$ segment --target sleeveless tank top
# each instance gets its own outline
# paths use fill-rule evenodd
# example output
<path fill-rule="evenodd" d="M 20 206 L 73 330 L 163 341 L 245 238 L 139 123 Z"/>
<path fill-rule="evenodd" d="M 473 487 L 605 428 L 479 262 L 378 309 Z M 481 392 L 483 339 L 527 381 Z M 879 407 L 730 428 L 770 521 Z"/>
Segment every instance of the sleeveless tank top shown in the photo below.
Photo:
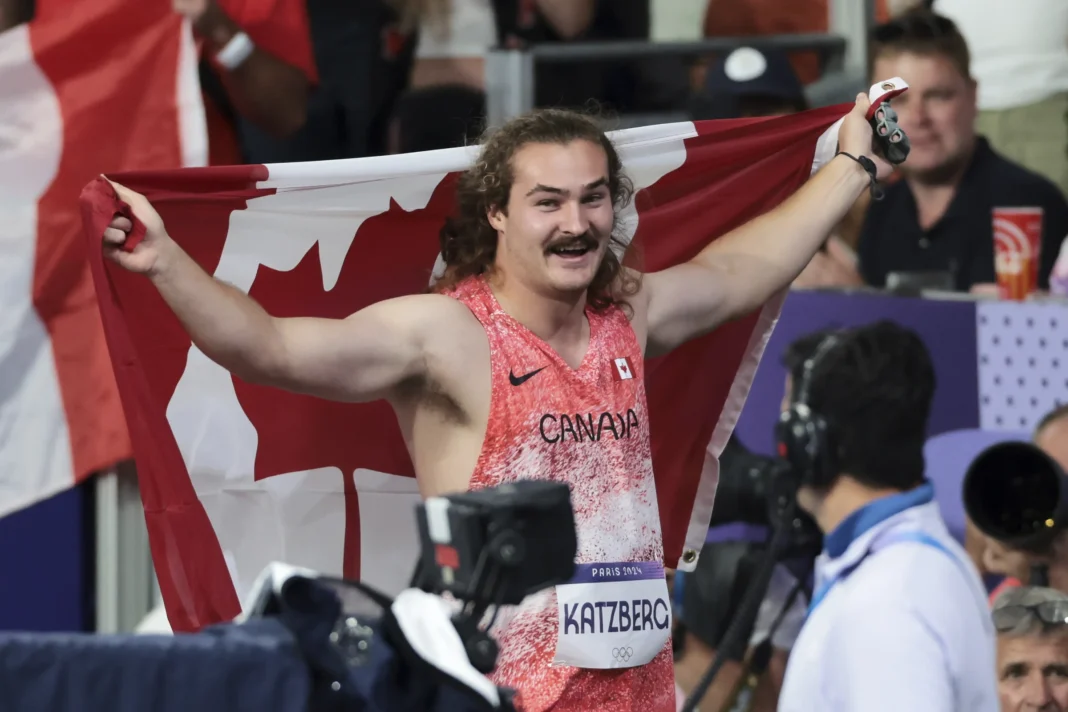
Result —
<path fill-rule="evenodd" d="M 626 315 L 617 306 L 600 313 L 586 309 L 590 332 L 589 348 L 579 369 L 572 369 L 549 345 L 503 311 L 483 277 L 465 279 L 448 294 L 466 305 L 482 325 L 489 340 L 492 385 L 489 417 L 484 441 L 469 487 L 475 489 L 522 479 L 549 479 L 570 484 L 578 541 L 576 564 L 612 562 L 652 562 L 662 566 L 663 548 L 650 449 L 642 351 Z M 592 710 L 607 712 L 657 712 L 676 709 L 670 636 L 651 662 L 641 666 L 618 669 L 590 669 L 554 664 L 559 625 L 556 588 L 551 588 L 527 597 L 520 606 L 502 608 L 492 631 L 501 649 L 497 669 L 491 676 L 495 683 L 520 691 L 518 702 L 525 712 Z"/>

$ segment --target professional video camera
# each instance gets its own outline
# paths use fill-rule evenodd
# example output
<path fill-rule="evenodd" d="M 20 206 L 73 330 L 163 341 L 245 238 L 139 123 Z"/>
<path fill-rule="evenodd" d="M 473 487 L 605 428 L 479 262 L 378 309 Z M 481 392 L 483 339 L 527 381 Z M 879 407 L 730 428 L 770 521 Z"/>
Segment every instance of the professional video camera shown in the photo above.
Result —
<path fill-rule="evenodd" d="M 145 709 L 244 712 L 395 712 L 513 710 L 514 691 L 496 687 L 484 674 L 495 667 L 497 650 L 484 619 L 490 608 L 519 603 L 526 595 L 573 578 L 577 541 L 568 485 L 541 481 L 521 481 L 479 491 L 428 499 L 416 508 L 422 547 L 412 586 L 392 600 L 364 584 L 277 564 L 269 566 L 257 581 L 243 613 L 235 622 L 208 627 L 196 634 L 168 636 L 132 636 L 0 634 L 0 688 L 14 709 L 120 712 Z"/>
<path fill-rule="evenodd" d="M 1011 441 L 993 445 L 979 454 L 966 471 L 962 487 L 965 510 L 971 520 L 981 532 L 1009 547 L 1040 556 L 1048 555 L 1052 542 L 1068 525 L 1068 476 L 1056 462 L 1039 448 L 1029 442 Z"/>
<path fill-rule="evenodd" d="M 818 554 L 822 546 L 822 533 L 810 516 L 792 506 L 796 498 L 799 480 L 786 460 L 766 456 L 751 452 L 732 435 L 720 456 L 720 474 L 710 527 L 739 522 L 768 527 L 770 531 L 782 527 L 786 529 L 785 543 L 780 558 L 814 556 Z"/>

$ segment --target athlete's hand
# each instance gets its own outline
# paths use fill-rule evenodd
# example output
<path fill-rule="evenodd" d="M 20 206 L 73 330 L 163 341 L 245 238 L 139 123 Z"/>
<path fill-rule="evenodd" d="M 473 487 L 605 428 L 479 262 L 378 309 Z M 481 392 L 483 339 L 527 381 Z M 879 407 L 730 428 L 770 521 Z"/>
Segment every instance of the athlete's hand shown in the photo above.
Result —
<path fill-rule="evenodd" d="M 873 143 L 874 133 L 866 114 L 871 105 L 869 98 L 865 93 L 859 93 L 856 99 L 855 106 L 845 118 L 839 130 L 838 142 L 840 151 L 851 154 L 856 157 L 865 156 L 873 160 L 877 168 L 878 179 L 882 180 L 889 176 L 893 169 L 891 165 L 876 153 Z"/>
<path fill-rule="evenodd" d="M 162 220 L 157 212 L 145 197 L 113 181 L 109 181 L 120 199 L 130 206 L 134 216 L 144 224 L 146 232 L 142 241 L 131 250 L 127 251 L 124 246 L 133 225 L 131 220 L 122 216 L 116 216 L 104 231 L 102 248 L 105 256 L 129 271 L 149 275 L 159 270 L 163 262 L 162 258 L 174 244 L 167 233 Z"/>

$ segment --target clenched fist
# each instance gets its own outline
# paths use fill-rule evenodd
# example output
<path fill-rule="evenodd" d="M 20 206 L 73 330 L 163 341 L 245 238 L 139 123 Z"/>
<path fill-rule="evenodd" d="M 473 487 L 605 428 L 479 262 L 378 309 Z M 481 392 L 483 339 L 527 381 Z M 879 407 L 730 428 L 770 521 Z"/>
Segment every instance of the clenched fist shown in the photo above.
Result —
<path fill-rule="evenodd" d="M 840 150 L 856 157 L 865 156 L 872 159 L 876 166 L 879 180 L 884 179 L 891 174 L 893 168 L 885 159 L 877 154 L 873 145 L 874 133 L 866 114 L 872 103 L 865 93 L 859 93 L 856 98 L 855 106 L 845 118 L 840 128 L 838 139 Z"/>
<path fill-rule="evenodd" d="M 126 217 L 116 216 L 104 231 L 102 247 L 105 256 L 129 271 L 149 275 L 158 271 L 162 263 L 161 256 L 166 254 L 174 244 L 167 233 L 162 220 L 157 212 L 145 197 L 113 181 L 109 181 L 120 199 L 130 206 L 132 213 L 146 228 L 145 238 L 131 250 L 123 249 L 133 225 L 132 221 Z"/>

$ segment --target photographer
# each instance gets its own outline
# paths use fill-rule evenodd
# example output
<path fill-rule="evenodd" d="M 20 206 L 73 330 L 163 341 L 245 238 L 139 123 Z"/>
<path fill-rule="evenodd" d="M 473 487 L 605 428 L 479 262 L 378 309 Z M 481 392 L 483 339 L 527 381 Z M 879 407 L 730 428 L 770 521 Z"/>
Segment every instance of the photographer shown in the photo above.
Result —
<path fill-rule="evenodd" d="M 985 535 L 970 526 L 969 535 L 982 539 L 979 548 L 984 572 L 1006 576 L 1002 583 L 991 595 L 992 601 L 1005 589 L 1029 581 L 1031 566 L 1044 566 L 1051 587 L 1068 593 L 1068 538 L 1063 531 L 1056 534 L 1043 552 L 1026 551 L 1019 547 L 998 540 L 994 537 Z M 1068 405 L 1060 405 L 1042 417 L 1034 431 L 1033 443 L 1036 448 L 1050 458 L 1063 470 L 1068 469 Z"/>
<path fill-rule="evenodd" d="M 770 492 L 779 461 L 750 451 L 732 434 L 720 456 L 721 472 L 707 542 L 702 550 L 696 570 L 689 574 L 677 574 L 682 590 L 675 641 L 676 653 L 676 678 L 682 690 L 689 696 L 719 651 L 728 661 L 700 702 L 701 709 L 718 710 L 729 700 L 739 679 L 747 672 L 743 659 L 765 640 L 771 639 L 770 657 L 764 666 L 748 664 L 748 673 L 756 675 L 752 712 L 774 711 L 788 656 L 804 620 L 810 590 L 803 588 L 794 594 L 800 580 L 807 583 L 813 559 L 820 549 L 820 535 L 811 519 L 804 517 L 806 528 L 795 535 L 787 553 L 776 564 L 745 646 L 719 650 L 728 625 L 739 615 L 744 598 L 766 552 L 773 496 Z M 782 409 L 789 407 L 793 383 L 800 381 L 806 364 L 829 331 L 817 331 L 800 337 L 787 346 L 780 360 L 786 371 Z"/>
<path fill-rule="evenodd" d="M 949 535 L 934 498 L 933 486 L 924 476 L 923 448 L 936 378 L 928 351 L 916 334 L 886 321 L 830 334 L 807 362 L 800 383 L 794 383 L 791 405 L 779 423 L 778 440 L 800 482 L 798 501 L 824 531 L 824 549 L 816 561 L 815 589 L 808 616 L 790 656 L 778 707 L 784 712 L 847 710 L 869 712 L 913 710 L 997 711 L 994 632 L 980 580 L 966 553 Z"/>

